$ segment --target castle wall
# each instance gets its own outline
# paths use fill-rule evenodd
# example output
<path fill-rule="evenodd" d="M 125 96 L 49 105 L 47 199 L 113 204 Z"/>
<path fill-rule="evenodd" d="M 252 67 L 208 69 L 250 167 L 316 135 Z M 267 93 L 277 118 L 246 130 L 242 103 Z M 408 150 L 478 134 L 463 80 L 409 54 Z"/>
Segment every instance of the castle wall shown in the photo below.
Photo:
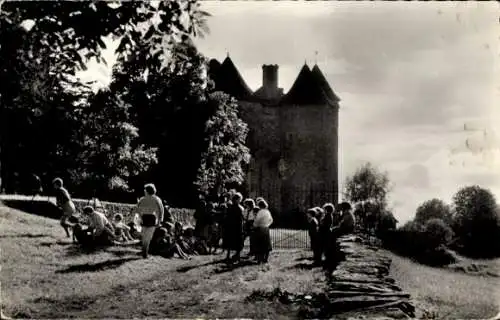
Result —
<path fill-rule="evenodd" d="M 253 198 L 261 196 L 265 198 L 274 212 L 278 212 L 282 211 L 281 205 L 282 201 L 281 196 L 281 181 L 278 170 L 278 164 L 281 152 L 280 147 L 281 133 L 278 126 L 279 120 L 276 108 L 264 107 L 258 103 L 240 102 L 240 116 L 249 125 L 249 133 L 247 139 L 247 144 L 250 149 L 252 157 L 247 176 L 247 187 L 249 191 L 249 196 Z"/>
<path fill-rule="evenodd" d="M 326 202 L 338 203 L 338 109 L 329 106 L 311 105 L 304 106 L 280 106 L 281 130 L 283 134 L 282 147 L 285 164 L 287 168 L 282 191 L 283 210 L 288 211 L 298 209 L 302 211 L 309 207 L 320 205 Z"/>
<path fill-rule="evenodd" d="M 313 205 L 321 205 L 327 201 L 337 203 L 338 199 L 338 109 L 328 106 L 263 106 L 257 103 L 241 102 L 240 116 L 249 125 L 250 133 L 247 141 L 252 153 L 252 159 L 247 179 L 247 186 L 251 197 L 262 196 L 267 199 L 272 209 L 281 212 L 285 212 L 298 210 L 303 211 Z"/>

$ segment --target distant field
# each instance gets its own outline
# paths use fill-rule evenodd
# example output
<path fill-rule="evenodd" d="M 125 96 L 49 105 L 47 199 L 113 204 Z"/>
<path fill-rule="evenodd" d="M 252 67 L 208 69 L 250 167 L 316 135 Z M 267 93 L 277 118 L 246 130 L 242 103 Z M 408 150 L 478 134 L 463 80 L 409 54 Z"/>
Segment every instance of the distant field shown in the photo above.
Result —
<path fill-rule="evenodd" d="M 423 318 L 426 313 L 430 318 L 441 319 L 484 319 L 492 317 L 500 311 L 500 278 L 469 275 L 450 270 L 425 266 L 414 262 L 407 258 L 401 257 L 388 252 L 393 261 L 391 267 L 391 275 L 402 289 L 410 293 L 420 309 L 425 309 L 427 313 L 421 312 L 419 318 Z M 496 263 L 500 260 L 496 260 L 489 263 Z"/>

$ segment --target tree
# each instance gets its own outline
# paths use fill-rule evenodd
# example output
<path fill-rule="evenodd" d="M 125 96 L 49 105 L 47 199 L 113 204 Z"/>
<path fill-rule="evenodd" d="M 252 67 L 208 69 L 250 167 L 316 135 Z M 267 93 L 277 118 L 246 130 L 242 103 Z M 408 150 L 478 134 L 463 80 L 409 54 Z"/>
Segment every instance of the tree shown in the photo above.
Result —
<path fill-rule="evenodd" d="M 500 218 L 498 214 L 496 200 L 493 194 L 487 189 L 482 188 L 479 186 L 475 185 L 473 186 L 467 186 L 462 188 L 454 195 L 453 200 L 454 211 L 453 216 L 455 232 L 464 251 L 468 254 L 487 256 L 500 253 L 499 243 L 500 237 Z"/>
<path fill-rule="evenodd" d="M 354 203 L 357 211 L 361 220 L 369 224 L 376 224 L 382 213 L 386 211 L 387 205 L 387 197 L 389 190 L 389 180 L 387 172 L 381 172 L 370 163 L 367 163 L 356 170 L 356 171 L 352 176 L 347 178 L 345 188 L 345 193 L 347 200 Z"/>
<path fill-rule="evenodd" d="M 41 105 L 68 109 L 67 113 L 62 112 L 63 118 L 70 118 L 74 103 L 62 97 L 64 90 L 54 89 L 62 87 L 73 88 L 78 85 L 73 76 L 77 70 L 84 69 L 87 61 L 92 58 L 101 61 L 101 50 L 106 47 L 101 37 L 110 35 L 121 40 L 117 51 L 121 59 L 136 55 L 139 49 L 138 44 L 145 43 L 144 62 L 152 69 L 162 70 L 168 65 L 171 49 L 180 39 L 199 34 L 206 29 L 205 18 L 208 14 L 200 10 L 198 2 L 194 0 L 165 0 L 154 3 L 148 1 L 115 3 L 107 2 L 19 2 L 11 1 L 2 3 L 0 14 L 0 65 L 0 78 L 2 85 L 0 89 L 0 120 L 0 151 L 1 175 L 8 188 L 13 182 L 9 175 L 16 171 L 26 171 L 31 166 L 18 164 L 12 159 L 20 159 L 33 150 L 32 146 L 25 144 L 27 137 L 36 135 L 31 128 L 38 128 L 42 126 L 30 126 L 30 130 L 23 130 L 23 126 L 13 134 L 11 125 L 24 119 L 29 115 L 42 115 L 46 110 Z M 51 150 L 57 150 L 57 155 L 61 157 L 60 145 L 54 143 L 45 146 Z M 65 120 L 56 124 L 52 122 L 52 127 L 67 126 Z M 80 95 L 79 99 L 85 99 L 85 95 Z M 90 22 L 93 28 L 87 28 Z M 43 92 L 55 93 L 47 95 Z"/>
<path fill-rule="evenodd" d="M 160 71 L 153 68 L 147 68 L 148 64 L 142 63 L 144 55 L 131 56 L 128 60 L 119 61 L 115 66 L 113 74 L 113 81 L 110 86 L 111 90 L 122 99 L 131 105 L 132 123 L 139 129 L 140 137 L 140 142 L 152 147 L 159 148 L 159 164 L 155 166 L 153 178 L 158 187 L 163 198 L 173 205 L 180 206 L 187 206 L 197 199 L 197 191 L 193 184 L 199 168 L 202 154 L 206 148 L 204 140 L 205 123 L 210 115 L 206 102 L 206 98 L 209 87 L 206 72 L 206 65 L 207 59 L 200 53 L 189 39 L 184 38 L 180 43 L 173 47 L 167 67 Z M 143 45 L 145 51 L 148 46 Z"/>
<path fill-rule="evenodd" d="M 367 163 L 357 169 L 353 176 L 347 178 L 345 190 L 346 196 L 349 201 L 355 202 L 372 201 L 376 203 L 382 203 L 386 201 L 386 198 L 389 191 L 389 181 L 388 174 L 384 172 L 381 172 L 374 167 L 371 163 Z"/>
<path fill-rule="evenodd" d="M 208 147 L 202 156 L 202 159 L 195 184 L 198 188 L 199 192 L 201 198 L 207 198 L 218 199 L 223 193 L 228 191 L 233 185 L 239 185 L 243 182 L 245 177 L 242 166 L 249 163 L 250 158 L 249 149 L 245 146 L 245 142 L 248 131 L 248 127 L 238 116 L 238 105 L 235 99 L 221 92 L 215 92 L 209 95 L 208 104 L 208 108 L 214 111 L 206 123 L 205 134 Z"/>
<path fill-rule="evenodd" d="M 382 238 L 383 238 L 388 235 L 389 232 L 395 230 L 397 226 L 398 220 L 396 219 L 391 211 L 385 211 L 380 216 L 377 228 L 377 235 Z"/>
<path fill-rule="evenodd" d="M 126 104 L 108 90 L 101 90 L 89 99 L 88 105 L 82 109 L 82 127 L 76 133 L 75 139 L 78 140 L 80 149 L 76 153 L 77 165 L 70 170 L 72 180 L 88 197 L 96 194 L 105 195 L 111 191 L 130 192 L 129 183 L 131 178 L 138 176 L 147 171 L 157 162 L 156 149 L 148 148 L 136 143 L 138 136 L 137 128 L 130 123 L 129 111 L 130 106 Z"/>
<path fill-rule="evenodd" d="M 434 218 L 441 219 L 446 222 L 449 226 L 452 221 L 452 217 L 451 210 L 450 206 L 445 203 L 439 199 L 432 199 L 427 201 L 426 201 L 419 206 L 416 211 L 415 222 L 423 225 L 429 220 Z"/>

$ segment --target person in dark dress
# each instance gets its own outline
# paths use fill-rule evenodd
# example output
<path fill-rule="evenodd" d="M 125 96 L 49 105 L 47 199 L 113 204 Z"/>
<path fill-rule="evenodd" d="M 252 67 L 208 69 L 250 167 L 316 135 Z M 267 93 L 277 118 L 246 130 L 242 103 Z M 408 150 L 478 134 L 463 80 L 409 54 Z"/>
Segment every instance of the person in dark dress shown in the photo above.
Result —
<path fill-rule="evenodd" d="M 339 215 L 335 213 L 335 209 L 334 204 L 328 203 L 323 206 L 323 210 L 325 211 L 325 217 L 323 221 L 322 230 L 322 237 L 323 251 L 325 258 L 325 263 L 329 265 L 329 261 L 333 258 L 333 251 L 331 250 L 332 246 L 332 227 L 338 223 L 339 219 Z"/>
<path fill-rule="evenodd" d="M 227 252 L 226 261 L 231 261 L 238 262 L 244 245 L 244 225 L 243 227 L 244 219 L 244 210 L 240 203 L 241 203 L 243 197 L 242 197 L 241 193 L 235 193 L 232 198 L 232 203 L 228 206 L 227 213 L 225 219 L 223 231 L 223 247 Z M 235 251 L 235 255 L 231 258 L 230 254 L 232 250 Z"/>
<path fill-rule="evenodd" d="M 351 206 L 348 202 L 344 202 L 338 205 L 338 210 L 341 214 L 335 222 L 336 222 L 331 228 L 330 239 L 328 242 L 325 267 L 328 272 L 332 272 L 338 264 L 342 259 L 342 253 L 339 245 L 337 241 L 339 237 L 344 235 L 353 233 L 355 230 L 355 218 L 352 212 Z"/>
<path fill-rule="evenodd" d="M 330 209 L 327 210 L 319 208 L 316 210 L 321 213 L 321 217 L 319 221 L 319 225 L 318 256 L 319 262 L 322 262 L 330 236 L 330 230 L 332 225 L 333 217 L 333 212 L 330 212 Z"/>

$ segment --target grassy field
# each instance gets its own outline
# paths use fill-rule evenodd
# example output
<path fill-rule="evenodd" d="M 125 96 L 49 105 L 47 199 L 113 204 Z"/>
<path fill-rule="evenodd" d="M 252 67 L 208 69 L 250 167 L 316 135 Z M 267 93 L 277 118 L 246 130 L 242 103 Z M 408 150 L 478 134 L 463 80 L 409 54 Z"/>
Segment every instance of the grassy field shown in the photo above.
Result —
<path fill-rule="evenodd" d="M 500 277 L 489 277 L 466 274 L 447 269 L 429 267 L 415 263 L 409 259 L 388 253 L 392 259 L 391 274 L 401 288 L 411 294 L 419 310 L 418 314 L 420 318 L 428 317 L 438 319 L 484 319 L 492 317 L 500 311 Z M 500 260 L 487 262 L 496 265 Z"/>
<path fill-rule="evenodd" d="M 296 318 L 297 307 L 276 302 L 257 302 L 244 300 L 255 289 L 271 290 L 276 287 L 298 293 L 324 290 L 324 274 L 317 269 L 309 270 L 300 267 L 311 253 L 303 250 L 274 250 L 269 266 L 248 265 L 232 270 L 224 269 L 222 264 L 218 262 L 221 256 L 196 256 L 190 261 L 152 257 L 148 260 L 138 259 L 138 248 L 116 247 L 92 254 L 82 254 L 64 237 L 57 221 L 0 206 L 1 290 L 2 308 L 7 315 L 22 318 L 131 318 L 158 317 L 193 318 L 197 317 L 224 318 Z M 490 317 L 497 313 L 499 278 L 473 276 L 449 270 L 426 267 L 387 252 L 393 258 L 392 275 L 400 286 L 414 297 L 421 319 L 425 316 L 440 319 L 477 319 Z M 286 235 L 294 236 L 293 232 Z"/>
<path fill-rule="evenodd" d="M 138 259 L 136 248 L 116 247 L 92 254 L 83 254 L 64 238 L 57 221 L 0 206 L 1 290 L 4 314 L 12 317 L 31 318 L 115 318 L 174 317 L 178 318 L 213 317 L 232 318 L 236 317 L 263 318 L 295 318 L 297 313 L 296 307 L 283 305 L 277 302 L 245 302 L 245 298 L 254 290 L 279 288 L 297 292 L 321 291 L 324 278 L 323 272 L 298 268 L 311 253 L 301 250 L 274 251 L 269 266 L 244 266 L 234 270 L 224 269 L 218 261 L 222 256 L 195 257 L 190 261 L 152 257 L 148 260 Z"/>

